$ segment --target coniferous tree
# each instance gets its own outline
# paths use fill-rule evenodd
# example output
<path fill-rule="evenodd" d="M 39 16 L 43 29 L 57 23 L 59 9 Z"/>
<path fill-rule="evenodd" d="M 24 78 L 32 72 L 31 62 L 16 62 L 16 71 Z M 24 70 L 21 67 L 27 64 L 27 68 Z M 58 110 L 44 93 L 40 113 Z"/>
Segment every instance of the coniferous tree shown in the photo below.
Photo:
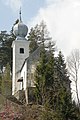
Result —
<path fill-rule="evenodd" d="M 52 110 L 52 108 L 54 103 L 53 104 L 54 98 L 54 94 L 56 85 L 55 84 L 54 70 L 54 65 L 55 61 L 54 56 L 52 53 L 49 53 L 49 56 L 48 61 L 46 65 L 45 77 L 46 79 L 45 83 L 46 89 L 46 101 L 44 102 L 49 103 L 49 108 L 50 106 Z"/>
<path fill-rule="evenodd" d="M 47 30 L 45 23 L 42 21 L 39 26 L 38 23 L 34 28 L 32 27 L 28 36 L 28 40 L 30 41 L 30 47 L 29 45 L 30 53 L 31 53 L 35 51 L 39 46 L 44 44 L 46 40 L 47 41 L 50 41 L 51 39 L 51 37 L 49 37 L 49 32 Z"/>
<path fill-rule="evenodd" d="M 61 84 L 63 88 L 64 86 L 69 93 L 71 91 L 70 86 L 70 82 L 71 82 L 69 78 L 68 73 L 66 66 L 65 59 L 64 61 L 64 57 L 61 52 L 60 50 L 59 53 L 56 59 L 56 63 L 55 61 L 56 67 L 57 78 L 58 77 L 57 79 L 59 79 L 59 82 L 63 84 Z"/>
<path fill-rule="evenodd" d="M 8 62 L 7 64 L 4 71 L 2 75 L 2 80 L 1 89 L 1 93 L 6 96 L 11 95 L 11 77 L 10 73 L 11 69 L 10 71 L 10 66 Z"/>
<path fill-rule="evenodd" d="M 12 33 L 8 34 L 7 31 L 1 31 L 0 36 L 0 68 L 3 69 L 3 67 L 7 65 L 7 63 L 9 63 L 11 67 L 11 58 L 12 54 L 11 53 L 12 49 L 11 48 L 12 42 L 15 38 Z"/>
<path fill-rule="evenodd" d="M 59 54 L 57 58 L 54 58 L 54 55 L 50 52 L 49 54 L 45 53 L 46 57 L 45 56 L 40 58 L 41 60 L 38 66 L 37 65 L 36 74 L 36 80 L 35 78 L 37 95 L 38 100 L 42 100 L 40 101 L 45 107 L 47 111 L 48 108 L 48 110 L 53 111 L 55 117 L 55 114 L 59 114 L 58 115 L 56 119 L 57 120 L 61 118 L 61 120 L 66 120 L 77 117 L 75 116 L 73 116 L 72 106 L 71 95 L 70 89 L 69 86 L 70 88 L 69 78 L 67 74 L 66 64 L 65 63 L 64 58 L 61 52 L 59 52 Z M 46 111 L 43 113 L 45 114 Z M 49 57 L 46 56 L 49 55 Z M 49 117 L 51 116 L 46 116 Z"/>
<path fill-rule="evenodd" d="M 35 84 L 36 86 L 35 91 L 37 102 L 37 103 L 42 104 L 44 104 L 45 94 L 45 74 L 46 68 L 47 58 L 45 49 L 43 48 L 42 52 L 41 50 L 40 60 L 38 65 L 36 69 L 35 80 Z"/>
<path fill-rule="evenodd" d="M 37 36 L 38 38 L 36 30 L 34 30 L 38 28 L 31 28 L 31 30 L 29 34 L 28 39 L 30 42 L 29 49 L 31 54 L 32 53 L 38 48 L 37 39 L 38 39 Z"/>
<path fill-rule="evenodd" d="M 72 110 L 71 112 L 72 107 L 71 94 L 70 84 L 70 80 L 68 74 L 67 73 L 66 64 L 64 58 L 64 57 L 61 52 L 62 51 L 60 51 L 57 58 L 56 59 L 56 70 L 57 76 L 58 84 L 57 84 L 59 88 L 58 91 L 58 99 L 57 97 L 58 101 L 58 108 L 62 114 L 64 120 L 70 119 L 70 118 L 72 114 Z"/>
<path fill-rule="evenodd" d="M 40 59 L 37 66 L 35 73 L 35 91 L 36 99 L 37 103 L 43 105 L 44 107 L 44 109 L 43 114 L 41 119 L 44 120 L 50 120 L 48 119 L 57 120 L 70 120 L 75 119 L 73 120 L 78 120 L 78 114 L 76 108 L 72 103 L 71 96 L 70 81 L 69 77 L 67 73 L 66 64 L 64 58 L 64 57 L 60 51 L 57 57 L 54 57 L 54 46 L 52 50 L 51 42 L 47 48 L 47 52 L 45 49 L 45 37 L 46 39 L 44 32 L 44 28 L 46 27 L 40 28 L 41 26 L 38 25 L 34 28 L 32 28 L 30 34 L 29 32 L 28 40 L 31 41 L 30 45 L 30 51 L 31 53 L 35 51 L 38 47 L 38 46 L 43 45 L 43 48 L 41 52 Z M 48 35 L 47 33 L 46 35 Z M 76 114 L 77 112 L 77 116 Z"/>

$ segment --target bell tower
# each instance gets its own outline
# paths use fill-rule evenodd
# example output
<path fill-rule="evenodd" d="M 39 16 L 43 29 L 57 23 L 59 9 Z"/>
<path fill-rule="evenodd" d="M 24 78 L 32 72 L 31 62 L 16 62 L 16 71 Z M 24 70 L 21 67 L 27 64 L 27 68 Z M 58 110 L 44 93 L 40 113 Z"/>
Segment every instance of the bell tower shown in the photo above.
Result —
<path fill-rule="evenodd" d="M 15 42 L 14 40 L 12 44 L 13 52 L 13 63 L 12 78 L 12 95 L 14 95 L 20 88 L 18 86 L 19 83 L 17 81 L 17 74 L 20 70 L 25 60 L 25 59 L 29 57 L 29 40 L 28 42 L 26 38 L 25 38 L 27 34 L 28 30 L 28 27 L 22 22 L 21 15 L 21 8 L 20 11 L 20 15 L 19 22 L 18 23 L 14 25 L 13 29 L 13 33 L 16 37 Z"/>

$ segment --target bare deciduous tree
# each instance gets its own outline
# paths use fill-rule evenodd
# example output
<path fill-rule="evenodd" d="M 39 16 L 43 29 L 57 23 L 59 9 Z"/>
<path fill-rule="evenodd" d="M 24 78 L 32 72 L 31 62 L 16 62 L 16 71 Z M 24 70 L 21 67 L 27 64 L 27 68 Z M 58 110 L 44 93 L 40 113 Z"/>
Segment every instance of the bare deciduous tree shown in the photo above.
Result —
<path fill-rule="evenodd" d="M 75 89 L 78 103 L 79 109 L 80 109 L 79 99 L 78 88 L 78 79 L 79 77 L 78 76 L 80 64 L 80 51 L 77 49 L 76 49 L 72 51 L 70 55 L 70 56 L 67 57 L 68 69 L 71 80 L 72 81 L 75 83 Z"/>

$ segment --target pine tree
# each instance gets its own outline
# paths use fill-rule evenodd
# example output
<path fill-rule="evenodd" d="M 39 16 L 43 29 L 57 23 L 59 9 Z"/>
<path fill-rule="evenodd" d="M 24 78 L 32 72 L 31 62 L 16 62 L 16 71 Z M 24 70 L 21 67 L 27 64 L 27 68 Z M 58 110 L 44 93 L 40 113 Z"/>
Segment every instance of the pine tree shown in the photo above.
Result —
<path fill-rule="evenodd" d="M 60 50 L 58 56 L 56 59 L 56 63 L 57 75 L 58 77 L 60 82 L 62 82 L 62 86 L 64 86 L 68 91 L 69 93 L 71 89 L 70 88 L 70 80 L 67 72 L 66 65 L 64 58 L 64 57 L 61 52 Z"/>
<path fill-rule="evenodd" d="M 66 120 L 71 119 L 69 120 L 75 119 L 73 120 L 78 120 L 79 116 L 79 114 L 75 107 L 73 106 L 71 98 L 70 84 L 70 80 L 68 75 L 67 74 L 66 64 L 64 58 L 64 57 L 60 51 L 57 57 L 54 57 L 54 55 L 52 51 L 45 51 L 45 48 L 41 53 L 39 64 L 37 66 L 35 76 L 35 83 L 36 87 L 35 89 L 36 93 L 37 103 L 43 105 L 44 107 L 44 109 L 41 120 L 47 120 L 51 119 L 60 120 Z M 77 112 L 77 116 L 76 114 Z"/>
<path fill-rule="evenodd" d="M 30 41 L 30 47 L 29 45 L 30 53 L 31 53 L 35 51 L 39 46 L 44 44 L 46 40 L 47 41 L 50 41 L 51 39 L 51 37 L 49 37 L 49 32 L 47 30 L 45 23 L 42 21 L 39 25 L 37 24 L 34 28 L 32 27 L 28 36 L 28 40 Z"/>
<path fill-rule="evenodd" d="M 57 76 L 58 94 L 57 101 L 58 99 L 58 106 L 57 106 L 60 111 L 62 114 L 64 120 L 65 120 L 69 119 L 72 113 L 71 112 L 72 105 L 71 96 L 70 81 L 69 76 L 67 74 L 66 64 L 64 58 L 64 57 L 61 52 L 62 51 L 60 51 L 57 58 L 56 59 L 56 70 Z"/>
<path fill-rule="evenodd" d="M 46 68 L 47 58 L 45 49 L 43 48 L 42 52 L 41 50 L 40 60 L 38 65 L 36 69 L 35 78 L 35 84 L 36 86 L 35 91 L 37 102 L 37 103 L 42 104 L 44 104 L 45 94 L 45 74 Z"/>
<path fill-rule="evenodd" d="M 36 26 L 35 28 L 31 28 L 28 38 L 28 39 L 30 42 L 29 49 L 31 54 L 32 53 L 38 48 L 37 39 L 38 39 L 37 36 L 38 38 L 37 33 L 36 28 L 37 30 Z"/>
<path fill-rule="evenodd" d="M 1 89 L 1 93 L 6 96 L 11 95 L 11 77 L 10 73 L 11 69 L 10 71 L 10 66 L 8 62 L 7 64 L 4 71 L 2 75 L 2 80 Z"/>
<path fill-rule="evenodd" d="M 1 31 L 0 36 L 0 67 L 2 71 L 3 67 L 7 65 L 8 62 L 11 67 L 11 58 L 12 54 L 11 53 L 12 49 L 11 48 L 12 42 L 15 38 L 12 33 L 8 34 L 7 31 Z"/>

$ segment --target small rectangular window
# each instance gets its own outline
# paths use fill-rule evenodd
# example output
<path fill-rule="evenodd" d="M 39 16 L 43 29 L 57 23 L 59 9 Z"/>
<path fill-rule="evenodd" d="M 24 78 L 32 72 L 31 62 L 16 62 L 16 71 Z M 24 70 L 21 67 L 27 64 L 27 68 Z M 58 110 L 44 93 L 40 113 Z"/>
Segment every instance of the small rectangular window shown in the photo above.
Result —
<path fill-rule="evenodd" d="M 22 53 L 24 53 L 24 48 L 20 48 L 20 53 L 24 54 Z"/>

